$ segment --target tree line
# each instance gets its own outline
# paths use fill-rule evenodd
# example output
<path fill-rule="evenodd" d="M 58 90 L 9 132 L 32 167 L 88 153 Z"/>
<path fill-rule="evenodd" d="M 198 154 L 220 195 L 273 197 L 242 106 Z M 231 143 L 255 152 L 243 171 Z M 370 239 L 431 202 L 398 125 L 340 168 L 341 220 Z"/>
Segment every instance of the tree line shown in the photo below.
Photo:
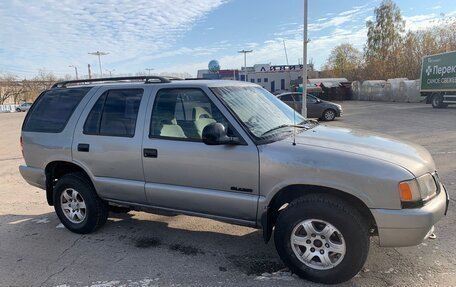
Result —
<path fill-rule="evenodd" d="M 392 0 L 384 0 L 374 11 L 374 19 L 366 22 L 367 38 L 363 51 L 358 50 L 351 43 L 344 43 L 333 48 L 322 69 L 323 77 L 344 77 L 350 80 L 366 80 L 400 78 L 416 79 L 420 78 L 420 72 L 422 57 L 428 55 L 456 50 L 456 19 L 441 14 L 438 23 L 424 30 L 412 31 L 405 31 L 405 22 L 397 5 Z"/>
<path fill-rule="evenodd" d="M 50 71 L 44 70 L 39 70 L 36 76 L 29 79 L 24 79 L 22 80 L 17 76 L 13 74 L 8 74 L 0 75 L 0 105 L 7 104 L 19 104 L 23 102 L 33 102 L 41 92 L 50 88 L 55 83 L 59 81 L 74 80 L 74 78 L 70 75 L 66 75 L 62 78 L 58 78 L 55 74 Z M 157 75 L 164 76 L 182 78 L 191 78 L 190 73 L 167 72 L 169 73 L 164 72 Z M 114 75 L 113 76 L 147 76 L 148 74 L 144 72 L 138 72 L 134 73 Z M 83 78 L 88 78 L 88 76 L 83 76 Z"/>
<path fill-rule="evenodd" d="M 57 80 L 57 77 L 51 72 L 43 70 L 39 70 L 37 75 L 34 78 L 21 80 L 17 76 L 10 74 L 0 75 L 0 105 L 7 103 L 19 104 L 23 102 L 31 102 L 43 91 L 50 88 Z"/>

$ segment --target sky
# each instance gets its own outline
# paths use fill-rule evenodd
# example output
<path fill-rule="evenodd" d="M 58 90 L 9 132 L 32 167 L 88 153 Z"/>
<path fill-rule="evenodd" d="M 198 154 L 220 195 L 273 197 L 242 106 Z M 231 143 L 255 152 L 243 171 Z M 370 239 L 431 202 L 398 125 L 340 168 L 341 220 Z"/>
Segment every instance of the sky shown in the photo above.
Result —
<path fill-rule="evenodd" d="M 303 38 L 304 0 L 137 0 L 133 1 L 107 0 L 78 1 L 74 0 L 3 0 L 0 9 L 0 74 L 13 74 L 21 78 L 32 78 L 40 69 L 52 72 L 57 76 L 74 75 L 74 70 L 70 65 L 77 66 L 80 75 L 87 74 L 87 64 L 91 65 L 94 76 L 100 76 L 98 58 L 87 53 L 98 51 L 109 53 L 101 58 L 104 76 L 111 70 L 113 75 L 133 74 L 152 69 L 152 74 L 171 73 L 188 73 L 195 77 L 198 69 L 206 69 L 210 60 L 218 60 L 222 69 L 242 68 L 244 59 L 237 51 L 244 49 L 254 50 L 247 57 L 247 65 L 270 63 L 274 65 L 286 64 L 283 40 L 286 46 L 290 64 L 297 64 L 303 53 Z M 366 40 L 366 20 L 373 19 L 375 8 L 382 2 L 378 0 L 309 0 L 308 23 L 308 58 L 318 70 L 325 62 L 332 48 L 343 43 L 350 43 L 362 51 Z M 440 18 L 456 16 L 456 0 L 437 1 L 396 0 L 405 21 L 407 30 L 418 30 L 437 25 Z"/>

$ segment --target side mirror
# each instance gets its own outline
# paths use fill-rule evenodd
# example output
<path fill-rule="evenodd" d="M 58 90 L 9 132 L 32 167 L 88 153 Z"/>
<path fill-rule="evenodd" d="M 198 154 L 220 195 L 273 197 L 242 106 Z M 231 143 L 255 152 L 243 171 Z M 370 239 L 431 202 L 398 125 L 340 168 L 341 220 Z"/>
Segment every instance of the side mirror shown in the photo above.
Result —
<path fill-rule="evenodd" d="M 202 140 L 205 144 L 210 145 L 236 145 L 241 144 L 239 138 L 235 137 L 228 137 L 224 126 L 220 123 L 212 123 L 204 127 L 202 134 Z"/>

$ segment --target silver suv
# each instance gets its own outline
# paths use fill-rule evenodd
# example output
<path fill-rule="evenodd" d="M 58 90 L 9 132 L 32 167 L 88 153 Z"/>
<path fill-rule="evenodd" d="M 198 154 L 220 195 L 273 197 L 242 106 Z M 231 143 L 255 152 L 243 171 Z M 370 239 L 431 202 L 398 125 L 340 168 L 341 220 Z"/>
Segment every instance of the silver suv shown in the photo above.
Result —
<path fill-rule="evenodd" d="M 181 80 L 158 77 L 129 77 L 80 81 L 60 82 L 41 94 L 31 108 L 23 123 L 21 139 L 25 164 L 20 166 L 20 172 L 27 182 L 46 191 L 47 202 L 54 207 L 59 218 L 66 228 L 77 233 L 91 233 L 106 223 L 110 205 L 153 212 L 164 211 L 199 216 L 262 229 L 265 243 L 274 232 L 274 242 L 279 255 L 292 272 L 308 280 L 325 283 L 336 283 L 348 280 L 358 273 L 367 258 L 371 236 L 379 236 L 380 246 L 409 246 L 419 244 L 433 232 L 433 225 L 446 214 L 449 198 L 437 174 L 433 159 L 425 148 L 388 137 L 356 130 L 323 126 L 302 117 L 270 93 L 255 84 L 231 81 Z"/>

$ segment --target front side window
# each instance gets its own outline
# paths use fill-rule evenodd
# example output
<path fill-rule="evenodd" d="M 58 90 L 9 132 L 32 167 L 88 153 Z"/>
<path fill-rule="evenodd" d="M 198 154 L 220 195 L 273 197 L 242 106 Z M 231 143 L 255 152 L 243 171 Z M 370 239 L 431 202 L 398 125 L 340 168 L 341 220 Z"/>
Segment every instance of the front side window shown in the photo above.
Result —
<path fill-rule="evenodd" d="M 38 98 L 34 106 L 32 107 L 27 116 L 23 126 L 23 131 L 53 133 L 58 133 L 63 130 L 76 107 L 91 88 L 89 86 L 84 88 L 70 88 L 52 89 L 45 92 Z"/>
<path fill-rule="evenodd" d="M 201 89 L 184 89 L 180 88 L 178 89 L 163 89 L 158 92 L 156 96 L 153 108 L 150 128 L 149 137 L 154 138 L 163 138 L 194 141 L 201 141 L 204 128 L 208 125 L 215 122 L 222 123 L 230 133 L 230 127 L 228 122 L 219 110 Z"/>
<path fill-rule="evenodd" d="M 251 86 L 227 86 L 225 87 L 215 87 L 210 88 L 230 109 L 255 138 L 260 139 L 265 139 L 275 134 L 292 131 L 293 124 L 302 124 L 307 122 L 304 118 L 279 99 L 264 89 L 259 87 Z M 305 128 L 312 128 L 309 124 Z"/>
<path fill-rule="evenodd" d="M 117 90 L 108 90 L 101 95 L 93 107 L 86 120 L 83 130 L 84 134 L 108 136 L 127 137 L 133 137 L 135 133 L 136 124 L 140 103 L 143 93 L 143 89 L 119 89 Z"/>

